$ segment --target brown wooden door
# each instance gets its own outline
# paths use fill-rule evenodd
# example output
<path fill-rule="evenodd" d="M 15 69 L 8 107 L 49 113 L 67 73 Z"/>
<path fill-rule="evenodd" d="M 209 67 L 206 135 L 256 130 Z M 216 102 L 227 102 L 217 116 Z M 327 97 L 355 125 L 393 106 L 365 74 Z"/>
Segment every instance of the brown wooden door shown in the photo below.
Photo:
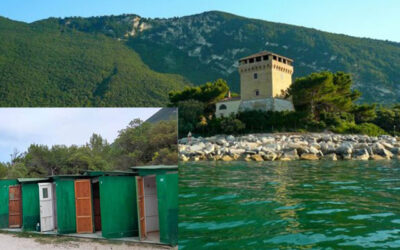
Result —
<path fill-rule="evenodd" d="M 75 180 L 75 190 L 76 212 L 76 219 L 77 233 L 93 233 L 93 217 L 92 208 L 91 187 L 91 183 L 89 179 L 84 179 L 80 180 Z"/>
<path fill-rule="evenodd" d="M 14 186 L 10 186 L 9 189 L 9 227 L 12 228 L 18 228 L 22 226 L 22 202 L 21 187 L 20 185 L 16 185 Z"/>
<path fill-rule="evenodd" d="M 145 215 L 145 210 L 144 191 L 144 178 L 138 176 L 137 179 L 137 194 L 138 204 L 139 224 L 139 233 L 140 239 L 144 239 L 147 237 Z"/>

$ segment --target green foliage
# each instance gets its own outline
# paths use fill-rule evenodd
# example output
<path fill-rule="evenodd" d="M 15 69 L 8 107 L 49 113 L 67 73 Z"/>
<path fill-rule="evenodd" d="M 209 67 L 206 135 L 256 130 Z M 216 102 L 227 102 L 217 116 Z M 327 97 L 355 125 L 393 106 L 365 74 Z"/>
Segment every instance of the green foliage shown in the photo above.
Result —
<path fill-rule="evenodd" d="M 95 32 L 85 33 L 77 30 L 73 27 L 69 28 L 59 19 L 50 19 L 30 24 L 16 22 L 0 17 L 0 71 L 0 106 L 164 106 L 168 103 L 168 91 L 181 89 L 189 84 L 180 76 L 155 72 L 145 65 L 135 51 L 117 40 Z M 94 25 L 84 25 L 89 30 L 94 29 Z M 105 26 L 115 29 L 120 26 L 116 25 Z M 98 22 L 95 26 L 104 27 L 102 22 Z M 97 18 L 88 19 L 89 23 Z M 87 19 L 79 18 L 83 22 Z M 115 35 L 121 35 L 117 31 Z"/>
<path fill-rule="evenodd" d="M 230 116 L 226 118 L 222 118 L 220 124 L 221 128 L 225 133 L 230 134 L 237 134 L 242 133 L 246 126 L 245 125 L 245 124 L 234 116 Z"/>
<path fill-rule="evenodd" d="M 329 72 L 322 72 L 318 73 L 313 73 L 310 75 L 305 77 L 297 78 L 290 88 L 289 93 L 293 98 L 293 102 L 296 110 L 309 112 L 312 114 L 313 118 L 318 120 L 321 113 L 334 112 L 334 113 L 349 112 L 353 106 L 353 102 L 360 96 L 359 92 L 351 90 L 352 81 L 350 75 L 342 72 L 333 73 Z"/>
<path fill-rule="evenodd" d="M 394 108 L 384 107 L 381 106 L 376 109 L 376 117 L 373 122 L 374 123 L 378 125 L 380 127 L 389 132 L 394 132 L 392 133 L 400 134 L 400 105 L 396 105 L 392 107 Z"/>
<path fill-rule="evenodd" d="M 169 94 L 169 98 L 170 102 L 174 105 L 182 101 L 190 100 L 194 100 L 205 103 L 206 105 L 213 104 L 225 97 L 229 90 L 229 88 L 226 81 L 222 79 L 219 79 L 213 82 L 208 82 L 202 85 L 195 87 L 187 87 L 182 91 L 171 91 Z"/>
<path fill-rule="evenodd" d="M 128 127 L 120 131 L 118 136 L 113 144 L 109 144 L 104 138 L 97 134 L 93 134 L 87 144 L 82 146 L 73 145 L 68 147 L 64 145 L 55 145 L 50 148 L 46 146 L 32 144 L 24 154 L 15 154 L 12 161 L 6 164 L 0 163 L 0 178 L 40 177 L 52 175 L 67 174 L 78 174 L 83 171 L 90 170 L 106 171 L 117 170 L 127 170 L 134 165 L 164 164 L 168 165 L 177 164 L 178 160 L 177 133 L 177 125 L 176 120 L 167 121 L 163 121 L 156 123 L 144 123 L 137 119 L 131 122 Z"/>
<path fill-rule="evenodd" d="M 355 124 L 355 123 L 344 122 L 339 125 L 339 126 L 332 128 L 332 131 L 337 133 L 350 134 L 363 134 L 371 136 L 377 136 L 385 134 L 387 134 L 388 133 L 381 128 L 374 124 L 370 123 Z"/>
<path fill-rule="evenodd" d="M 179 101 L 177 104 L 179 111 L 179 134 L 183 135 L 187 135 L 189 131 L 194 131 L 198 122 L 199 122 L 200 117 L 202 116 L 204 112 L 205 106 L 202 102 L 198 101 L 192 99 L 192 100 Z"/>
<path fill-rule="evenodd" d="M 7 165 L 3 163 L 0 162 L 0 179 L 2 179 L 6 177 L 7 175 Z"/>
<path fill-rule="evenodd" d="M 364 104 L 360 105 L 354 105 L 353 108 L 352 112 L 354 115 L 355 122 L 358 123 L 370 122 L 376 119 L 377 115 L 376 114 L 375 108 L 376 110 L 376 104 Z"/>
<path fill-rule="evenodd" d="M 114 144 L 117 157 L 115 157 L 115 164 L 121 169 L 127 169 L 135 165 L 156 164 L 162 163 L 165 164 L 177 164 L 177 125 L 176 120 L 172 121 L 162 121 L 156 124 L 144 123 L 139 120 L 133 120 L 128 127 L 120 131 L 118 137 L 115 141 Z"/>

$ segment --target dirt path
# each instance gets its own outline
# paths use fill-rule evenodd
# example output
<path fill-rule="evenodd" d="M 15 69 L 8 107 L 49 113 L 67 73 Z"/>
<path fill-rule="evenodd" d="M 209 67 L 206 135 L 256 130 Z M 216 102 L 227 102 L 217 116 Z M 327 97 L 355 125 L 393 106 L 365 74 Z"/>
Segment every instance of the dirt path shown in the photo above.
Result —
<path fill-rule="evenodd" d="M 40 250 L 59 250 L 74 249 L 97 250 L 128 250 L 144 249 L 148 250 L 155 249 L 169 249 L 168 247 L 158 246 L 139 244 L 111 243 L 103 241 L 95 242 L 91 240 L 85 240 L 72 238 L 62 237 L 41 237 L 35 236 L 30 238 L 28 237 L 15 234 L 11 234 L 7 233 L 6 234 L 0 233 L 0 249 L 17 250 L 23 249 Z"/>

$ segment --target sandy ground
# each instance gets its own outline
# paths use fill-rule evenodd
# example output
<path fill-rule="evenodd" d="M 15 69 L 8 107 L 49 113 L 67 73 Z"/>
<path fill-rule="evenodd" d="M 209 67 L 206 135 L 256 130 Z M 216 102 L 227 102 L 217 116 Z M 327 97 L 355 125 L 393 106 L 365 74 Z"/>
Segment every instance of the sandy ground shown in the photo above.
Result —
<path fill-rule="evenodd" d="M 96 242 L 90 240 L 86 240 L 62 237 L 41 237 L 27 238 L 23 237 L 13 234 L 6 234 L 0 233 L 0 249 L 15 250 L 27 249 L 36 250 L 48 249 L 55 250 L 77 249 L 94 250 L 128 250 L 144 249 L 148 250 L 155 249 L 172 249 L 167 247 L 154 245 L 133 244 L 117 243 L 115 244 L 102 241 Z"/>

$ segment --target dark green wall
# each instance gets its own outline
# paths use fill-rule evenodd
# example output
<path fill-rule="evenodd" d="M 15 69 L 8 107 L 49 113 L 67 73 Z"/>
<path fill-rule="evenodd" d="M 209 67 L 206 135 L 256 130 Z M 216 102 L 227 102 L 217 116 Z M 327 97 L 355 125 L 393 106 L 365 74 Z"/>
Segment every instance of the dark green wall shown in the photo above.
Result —
<path fill-rule="evenodd" d="M 22 186 L 22 221 L 23 219 L 22 226 L 23 230 L 34 230 L 36 229 L 36 225 L 40 222 L 40 211 L 39 196 L 39 192 L 38 183 L 23 183 Z"/>
<path fill-rule="evenodd" d="M 157 175 L 157 188 L 158 204 L 159 214 L 160 236 L 160 241 L 167 244 L 176 245 L 178 241 L 178 173 L 172 173 L 170 174 L 165 174 Z"/>
<path fill-rule="evenodd" d="M 129 237 L 138 236 L 138 224 L 136 200 L 136 179 L 132 176 L 103 176 L 99 178 L 100 184 L 100 199 L 101 211 L 102 233 L 103 237 L 108 238 Z"/>
<path fill-rule="evenodd" d="M 9 226 L 9 186 L 11 185 L 15 185 L 17 184 L 17 180 L 0 180 L 0 228 L 8 228 Z"/>
<path fill-rule="evenodd" d="M 76 233 L 76 217 L 75 196 L 75 192 L 74 179 L 55 179 L 56 187 L 57 214 L 58 233 L 63 234 L 72 233 Z"/>

